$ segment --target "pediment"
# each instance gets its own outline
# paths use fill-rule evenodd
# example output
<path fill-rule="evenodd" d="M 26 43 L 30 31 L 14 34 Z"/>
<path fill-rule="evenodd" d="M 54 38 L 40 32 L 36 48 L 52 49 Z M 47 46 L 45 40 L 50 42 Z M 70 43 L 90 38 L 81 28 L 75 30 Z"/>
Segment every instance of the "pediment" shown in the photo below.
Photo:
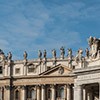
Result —
<path fill-rule="evenodd" d="M 65 75 L 69 75 L 69 73 L 73 70 L 64 65 L 60 64 L 58 65 L 57 65 L 46 71 L 40 74 L 42 76 L 58 76 Z"/>

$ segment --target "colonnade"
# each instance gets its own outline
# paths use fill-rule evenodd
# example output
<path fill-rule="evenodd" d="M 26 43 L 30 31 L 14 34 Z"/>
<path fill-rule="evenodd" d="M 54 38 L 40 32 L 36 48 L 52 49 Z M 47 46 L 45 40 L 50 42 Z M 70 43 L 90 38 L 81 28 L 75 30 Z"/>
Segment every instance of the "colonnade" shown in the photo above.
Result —
<path fill-rule="evenodd" d="M 46 85 L 37 85 L 36 88 L 36 100 L 47 100 L 47 96 L 46 98 L 47 94 Z M 63 100 L 71 100 L 71 96 L 72 98 L 71 93 L 71 85 L 66 84 L 68 85 L 63 85 L 64 89 L 64 96 Z M 57 88 L 56 90 L 56 85 L 52 85 L 54 84 L 50 85 L 51 89 L 51 98 L 48 100 L 60 100 L 62 99 L 57 99 L 56 94 Z M 26 100 L 24 97 L 25 97 L 24 95 L 23 99 L 21 100 Z M 24 94 L 25 95 L 25 92 L 23 92 Z M 24 89 L 24 91 L 25 91 L 25 90 Z"/>
<path fill-rule="evenodd" d="M 36 99 L 33 100 L 94 100 L 94 95 L 91 89 L 92 88 L 87 88 L 83 85 L 74 85 L 74 87 L 71 87 L 73 86 L 68 84 L 60 85 L 63 87 L 64 91 L 63 94 L 64 92 L 63 98 L 57 97 L 57 90 L 58 92 L 57 87 L 57 85 L 52 84 L 50 85 L 38 85 L 34 86 L 36 91 Z M 17 99 L 12 99 L 11 95 L 11 91 L 10 86 L 4 86 L 6 87 L 1 87 L 0 90 L 0 100 L 15 100 Z M 27 94 L 28 92 L 26 87 L 29 87 L 27 86 L 19 86 L 20 88 L 20 95 L 21 93 L 20 98 L 20 100 L 32 100 L 29 98 L 27 98 Z M 47 89 L 49 86 L 51 90 L 51 96 L 49 99 L 47 96 L 47 92 L 48 94 Z M 97 86 L 97 87 L 99 91 L 95 91 L 98 93 L 98 97 L 96 98 L 99 98 L 98 100 L 100 100 L 100 89 L 100 84 L 98 85 Z M 5 92 L 3 93 L 1 95 L 1 92 Z M 14 92 L 13 95 L 15 96 Z M 74 94 L 74 98 L 73 96 Z"/>
<path fill-rule="evenodd" d="M 49 85 L 51 90 L 51 98 L 48 98 L 47 95 L 47 85 L 38 85 L 34 86 L 36 89 L 36 99 L 33 100 L 73 100 L 71 99 L 72 97 L 72 90 L 70 89 L 72 89 L 71 85 L 67 84 L 66 86 L 65 84 L 60 86 L 63 86 L 64 92 L 64 97 L 62 99 L 57 97 L 56 96 L 56 92 L 58 91 L 56 87 L 56 85 L 52 84 L 53 85 Z M 12 91 L 14 92 L 11 92 L 11 90 L 10 86 L 6 86 L 2 88 L 0 88 L 1 93 L 0 91 L 0 100 L 17 100 L 15 97 L 15 91 L 16 89 Z M 29 87 L 27 86 L 18 86 L 20 91 L 20 98 L 19 96 L 20 100 L 32 100 L 29 98 L 27 98 L 27 94 L 28 92 L 26 87 Z"/>

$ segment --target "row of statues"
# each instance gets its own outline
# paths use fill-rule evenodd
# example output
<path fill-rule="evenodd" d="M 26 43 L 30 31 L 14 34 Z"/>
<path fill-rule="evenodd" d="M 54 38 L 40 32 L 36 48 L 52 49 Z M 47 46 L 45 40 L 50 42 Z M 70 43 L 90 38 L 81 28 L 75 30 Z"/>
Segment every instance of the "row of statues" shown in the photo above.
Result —
<path fill-rule="evenodd" d="M 65 51 L 64 47 L 62 47 L 60 48 L 61 52 L 61 57 L 64 58 L 65 52 Z M 54 49 L 53 48 L 52 53 L 53 58 L 56 58 L 56 50 Z M 38 58 L 42 58 L 42 51 L 40 50 L 38 50 Z M 47 51 L 45 49 L 43 52 L 43 57 L 46 58 L 47 56 Z M 26 51 L 25 51 L 23 55 L 24 59 L 27 59 L 27 55 L 28 55 Z"/>
<path fill-rule="evenodd" d="M 64 47 L 62 47 L 60 48 L 61 54 L 61 58 L 64 58 L 65 52 L 65 51 Z M 52 51 L 52 57 L 55 58 L 56 58 L 56 50 L 54 48 Z M 38 52 L 38 57 L 41 58 L 42 58 L 42 53 L 40 49 Z M 44 50 L 43 55 L 44 59 L 45 58 L 47 57 L 47 53 L 46 50 Z"/>
<path fill-rule="evenodd" d="M 77 62 L 79 61 L 83 61 L 85 58 L 90 59 L 88 58 L 95 59 L 99 53 L 100 56 L 100 39 L 98 39 L 94 37 L 89 36 L 91 37 L 88 39 L 88 42 L 90 49 L 86 48 L 85 52 L 86 56 L 87 57 L 83 57 L 83 50 L 81 49 L 78 50 L 76 55 L 74 58 L 72 54 L 72 49 L 69 48 L 68 51 L 68 55 L 67 56 L 69 63 L 71 63 L 73 59 Z M 40 58 L 41 59 L 43 55 L 43 58 L 47 58 L 47 51 L 45 50 L 44 49 L 43 54 L 41 50 L 38 50 L 38 58 Z M 65 55 L 65 48 L 62 46 L 60 49 L 60 58 L 64 59 Z M 12 54 L 13 53 L 9 52 L 6 57 L 7 60 L 12 60 Z M 55 58 L 56 58 L 56 51 L 54 48 L 52 51 L 52 57 Z M 25 51 L 23 55 L 24 59 L 26 60 L 28 56 L 27 52 Z M 4 55 L 4 53 L 0 48 L 0 54 Z"/>

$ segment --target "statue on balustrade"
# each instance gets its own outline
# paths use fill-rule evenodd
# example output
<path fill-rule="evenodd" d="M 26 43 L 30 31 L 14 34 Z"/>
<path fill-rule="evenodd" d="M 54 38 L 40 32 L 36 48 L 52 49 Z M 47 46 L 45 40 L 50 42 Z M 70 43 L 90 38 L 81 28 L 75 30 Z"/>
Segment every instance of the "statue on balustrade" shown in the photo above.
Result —
<path fill-rule="evenodd" d="M 26 60 L 28 55 L 26 51 L 25 51 L 23 55 L 24 59 Z"/>
<path fill-rule="evenodd" d="M 65 50 L 63 46 L 60 48 L 61 54 L 61 58 L 63 58 L 64 60 Z"/>
<path fill-rule="evenodd" d="M 73 59 L 72 50 L 70 47 L 68 50 L 68 55 L 67 55 L 69 67 L 72 67 L 72 57 Z"/>
<path fill-rule="evenodd" d="M 56 50 L 54 49 L 53 48 L 52 53 L 53 58 L 56 58 Z"/>
<path fill-rule="evenodd" d="M 12 54 L 13 53 L 9 52 L 7 58 L 7 60 L 11 60 L 12 58 Z"/>
<path fill-rule="evenodd" d="M 75 58 L 76 63 L 81 62 L 83 62 L 85 60 L 83 56 L 83 50 L 81 49 L 79 49 Z"/>
<path fill-rule="evenodd" d="M 90 52 L 91 58 L 95 59 L 97 56 L 98 52 L 100 49 L 100 39 L 98 39 L 94 37 L 89 36 L 91 37 L 88 39 L 88 41 L 90 48 Z"/>
<path fill-rule="evenodd" d="M 42 57 L 42 53 L 40 49 L 38 52 L 38 57 L 41 58 Z"/>
<path fill-rule="evenodd" d="M 46 58 L 47 54 L 46 50 L 44 50 L 43 55 L 44 58 Z"/>
<path fill-rule="evenodd" d="M 89 49 L 87 47 L 85 51 L 86 53 L 86 58 L 89 58 L 90 54 L 89 53 Z"/>

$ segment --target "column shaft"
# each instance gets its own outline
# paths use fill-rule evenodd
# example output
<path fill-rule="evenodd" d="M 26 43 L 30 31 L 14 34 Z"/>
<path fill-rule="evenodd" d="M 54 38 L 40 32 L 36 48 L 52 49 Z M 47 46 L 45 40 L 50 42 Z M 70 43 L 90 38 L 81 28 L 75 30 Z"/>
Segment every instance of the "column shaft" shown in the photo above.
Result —
<path fill-rule="evenodd" d="M 64 100 L 67 100 L 67 85 L 65 85 L 64 88 Z"/>
<path fill-rule="evenodd" d="M 70 85 L 67 85 L 67 100 L 71 100 L 71 89 Z"/>
<path fill-rule="evenodd" d="M 42 87 L 41 92 L 41 100 L 45 100 L 46 99 L 45 96 L 45 86 L 43 84 L 42 86 L 41 89 Z"/>
<path fill-rule="evenodd" d="M 90 93 L 89 91 L 87 94 L 87 100 L 93 100 L 92 95 L 91 91 Z"/>
<path fill-rule="evenodd" d="M 37 100 L 41 100 L 41 97 L 40 86 L 37 86 Z"/>
<path fill-rule="evenodd" d="M 22 86 L 21 95 L 21 100 L 26 100 L 26 87 L 24 86 Z"/>
<path fill-rule="evenodd" d="M 56 86 L 52 85 L 52 96 L 51 100 L 55 100 L 55 94 L 56 96 L 55 91 L 55 87 Z"/>
<path fill-rule="evenodd" d="M 83 90 L 83 100 L 87 100 L 87 92 L 85 87 Z"/>

